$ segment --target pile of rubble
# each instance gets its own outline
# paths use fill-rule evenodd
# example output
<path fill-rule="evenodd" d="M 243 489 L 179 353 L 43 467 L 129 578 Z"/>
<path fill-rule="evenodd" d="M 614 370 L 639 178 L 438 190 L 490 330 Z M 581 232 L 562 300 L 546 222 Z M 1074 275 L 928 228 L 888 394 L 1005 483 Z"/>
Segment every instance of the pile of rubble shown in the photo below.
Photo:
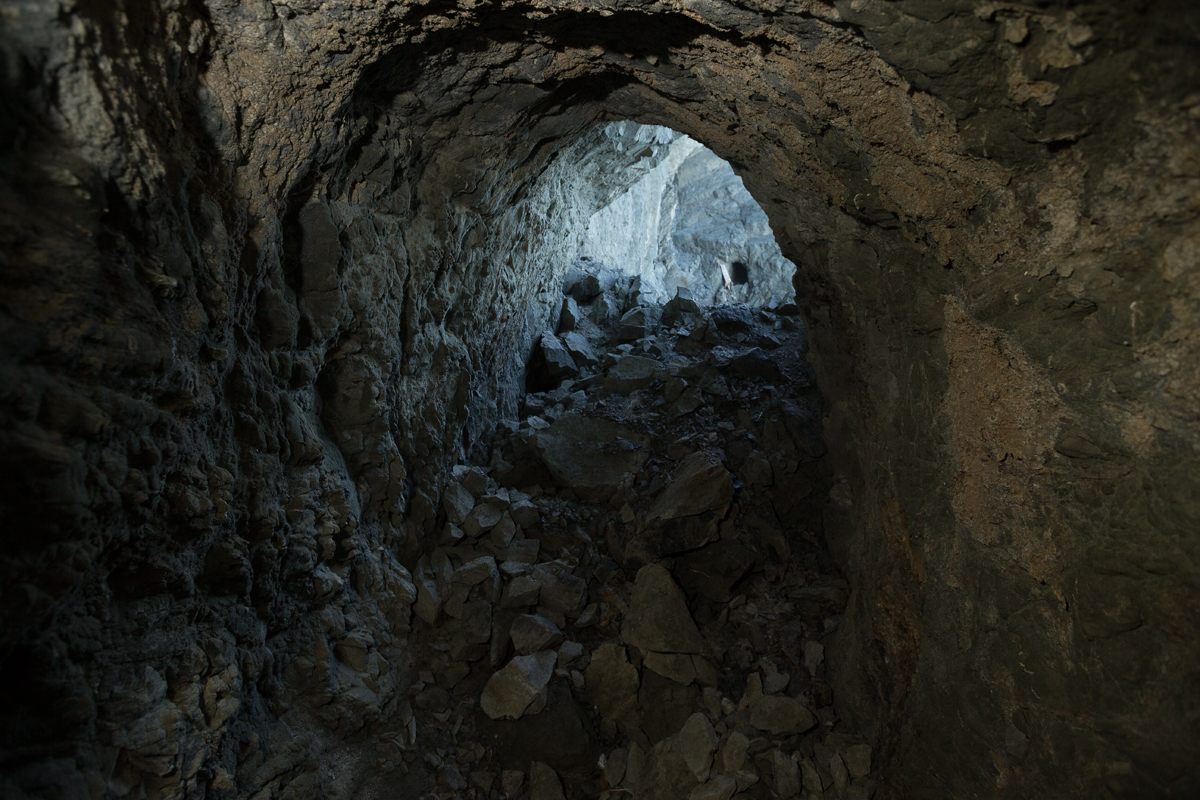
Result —
<path fill-rule="evenodd" d="M 871 747 L 840 729 L 825 671 L 823 639 L 836 629 L 848 587 L 831 569 L 820 535 L 820 512 L 828 486 L 821 459 L 819 402 L 804 361 L 805 337 L 794 308 L 700 307 L 682 292 L 663 307 L 638 304 L 635 292 L 604 291 L 594 276 L 579 274 L 568 282 L 557 329 L 543 334 L 533 363 L 522 417 L 497 433 L 488 465 L 456 467 L 443 496 L 444 525 L 438 542 L 414 571 L 414 662 L 424 667 L 397 715 L 396 754 L 379 765 L 404 777 L 397 783 L 429 797 L 558 798 L 870 798 L 874 791 Z"/>

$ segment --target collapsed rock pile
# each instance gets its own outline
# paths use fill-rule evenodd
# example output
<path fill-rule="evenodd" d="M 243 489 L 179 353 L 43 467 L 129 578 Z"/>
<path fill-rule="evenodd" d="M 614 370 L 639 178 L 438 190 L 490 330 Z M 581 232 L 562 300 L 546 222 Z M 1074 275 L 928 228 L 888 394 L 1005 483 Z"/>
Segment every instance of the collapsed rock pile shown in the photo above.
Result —
<path fill-rule="evenodd" d="M 823 639 L 836 628 L 848 590 L 832 571 L 820 537 L 820 509 L 828 487 L 820 458 L 819 408 L 804 359 L 806 338 L 793 309 L 701 308 L 682 292 L 662 308 L 603 291 L 592 276 L 577 276 L 566 288 L 559 325 L 541 337 L 522 416 L 497 433 L 487 466 L 458 466 L 444 492 L 440 540 L 414 570 L 414 662 L 424 666 L 400 711 L 394 751 L 379 766 L 396 774 L 400 785 L 435 797 L 555 798 L 869 798 L 873 793 L 871 748 L 838 726 L 823 658 Z"/>

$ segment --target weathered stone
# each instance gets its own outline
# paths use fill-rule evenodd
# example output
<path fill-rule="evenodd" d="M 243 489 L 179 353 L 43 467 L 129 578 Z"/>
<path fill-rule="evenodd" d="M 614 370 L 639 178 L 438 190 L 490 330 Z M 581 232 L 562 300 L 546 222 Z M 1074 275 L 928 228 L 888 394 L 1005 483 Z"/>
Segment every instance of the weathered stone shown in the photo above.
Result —
<path fill-rule="evenodd" d="M 653 521 L 665 521 L 723 509 L 732 500 L 733 488 L 731 475 L 715 454 L 701 451 L 691 454 L 682 460 L 673 472 L 670 484 L 656 499 L 649 512 L 649 518 Z"/>
<path fill-rule="evenodd" d="M 618 391 L 630 392 L 650 387 L 662 371 L 661 364 L 655 359 L 632 355 L 628 355 L 621 358 L 607 370 L 604 380 L 605 386 Z"/>
<path fill-rule="evenodd" d="M 594 651 L 585 674 L 587 696 L 603 719 L 614 722 L 622 720 L 635 709 L 640 681 L 637 669 L 630 664 L 624 647 L 606 642 Z"/>
<path fill-rule="evenodd" d="M 511 800 L 516 800 L 520 794 L 525 782 L 525 776 L 524 772 L 516 770 L 504 770 L 501 774 L 501 786 L 505 796 Z"/>
<path fill-rule="evenodd" d="M 628 311 L 620 317 L 617 327 L 617 337 L 619 341 L 634 341 L 646 337 L 657 323 L 656 314 L 647 307 L 639 306 Z"/>
<path fill-rule="evenodd" d="M 701 309 L 689 290 L 683 287 L 677 287 L 675 296 L 663 306 L 662 321 L 666 324 L 674 324 L 687 316 L 700 313 Z"/>
<path fill-rule="evenodd" d="M 567 277 L 563 291 L 579 303 L 587 303 L 594 299 L 601 294 L 601 286 L 597 276 L 590 273 L 576 273 Z"/>
<path fill-rule="evenodd" d="M 534 566 L 532 574 L 539 585 L 539 602 L 548 609 L 573 617 L 583 609 L 587 598 L 587 582 L 573 574 L 569 566 L 561 562 L 548 562 Z"/>
<path fill-rule="evenodd" d="M 589 368 L 595 367 L 599 362 L 599 358 L 586 338 L 578 332 L 571 332 L 563 335 L 561 339 L 563 346 L 570 355 L 576 364 Z"/>
<path fill-rule="evenodd" d="M 467 586 L 473 586 L 485 582 L 495 582 L 499 580 L 499 572 L 495 560 L 492 556 L 481 556 L 461 565 L 453 574 L 453 581 Z"/>
<path fill-rule="evenodd" d="M 644 438 L 634 431 L 605 419 L 571 414 L 561 417 L 535 436 L 535 447 L 543 462 L 557 481 L 589 498 L 604 499 L 628 484 L 647 457 Z"/>
<path fill-rule="evenodd" d="M 712 724 L 704 714 L 698 712 L 690 716 L 676 737 L 676 749 L 697 781 L 705 782 L 708 778 L 718 740 Z"/>
<path fill-rule="evenodd" d="M 707 647 L 687 607 L 686 600 L 666 569 L 656 563 L 641 567 L 636 577 L 629 613 L 620 632 L 626 642 L 648 652 L 704 654 Z"/>
<path fill-rule="evenodd" d="M 738 788 L 736 781 L 728 775 L 717 775 L 706 783 L 694 788 L 688 796 L 688 800 L 730 800 Z"/>
<path fill-rule="evenodd" d="M 558 775 L 552 768 L 542 762 L 532 762 L 530 770 L 530 800 L 565 800 L 562 785 Z"/>
<path fill-rule="evenodd" d="M 850 746 L 842 752 L 842 759 L 850 775 L 854 778 L 863 778 L 869 775 L 871 767 L 872 749 L 870 745 L 864 744 Z"/>
<path fill-rule="evenodd" d="M 449 521 L 460 526 L 475 506 L 476 502 L 475 496 L 468 489 L 458 482 L 452 481 L 447 485 L 443 495 L 443 505 Z"/>
<path fill-rule="evenodd" d="M 483 502 L 476 506 L 464 519 L 461 526 L 466 535 L 475 538 L 497 526 L 504 517 L 505 511 L 500 506 L 487 502 Z"/>
<path fill-rule="evenodd" d="M 558 321 L 557 332 L 560 336 L 565 333 L 572 332 L 576 330 L 582 317 L 582 313 L 575 298 L 569 296 L 564 298 L 560 310 Z"/>
<path fill-rule="evenodd" d="M 505 667 L 492 675 L 485 686 L 480 699 L 480 704 L 484 712 L 493 719 L 517 719 L 530 710 L 537 710 L 545 703 L 547 686 L 553 673 L 556 657 L 552 650 L 528 655 L 515 656 Z"/>
<path fill-rule="evenodd" d="M 724 772 L 736 772 L 742 769 L 746 762 L 747 753 L 750 745 L 749 739 L 739 731 L 733 731 L 728 736 L 720 751 L 720 764 Z"/>
<path fill-rule="evenodd" d="M 500 602 L 501 607 L 506 609 L 527 607 L 537 604 L 541 588 L 541 583 L 537 577 L 531 574 L 517 576 L 507 583 L 503 591 Z"/>
<path fill-rule="evenodd" d="M 798 797 L 801 789 L 800 768 L 796 759 L 779 750 L 771 752 L 771 759 L 775 793 L 780 798 Z"/>
<path fill-rule="evenodd" d="M 522 614 L 515 618 L 510 628 L 510 635 L 515 651 L 520 655 L 556 648 L 563 638 L 562 632 L 553 622 L 539 615 Z"/>
<path fill-rule="evenodd" d="M 816 718 L 801 702 L 789 696 L 763 695 L 751 700 L 749 707 L 751 724 L 760 730 L 779 735 L 786 735 L 803 733 L 816 726 Z"/>
<path fill-rule="evenodd" d="M 553 332 L 545 331 L 542 335 L 535 355 L 531 362 L 527 381 L 531 390 L 545 390 L 555 388 L 564 381 L 578 376 L 579 369 L 570 353 L 559 338 Z"/>

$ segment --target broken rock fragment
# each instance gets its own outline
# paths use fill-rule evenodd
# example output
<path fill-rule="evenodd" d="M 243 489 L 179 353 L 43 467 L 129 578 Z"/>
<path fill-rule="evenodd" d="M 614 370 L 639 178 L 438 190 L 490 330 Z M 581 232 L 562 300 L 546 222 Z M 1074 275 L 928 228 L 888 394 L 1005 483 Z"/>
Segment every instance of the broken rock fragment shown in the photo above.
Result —
<path fill-rule="evenodd" d="M 480 702 L 483 711 L 492 719 L 518 719 L 528 711 L 536 712 L 544 706 L 546 698 L 546 688 L 552 676 L 556 660 L 556 652 L 548 650 L 532 654 L 515 656 L 505 667 L 493 674 L 484 688 Z"/>
<path fill-rule="evenodd" d="M 616 722 L 628 715 L 635 707 L 640 680 L 637 668 L 630 663 L 624 647 L 610 643 L 604 643 L 594 652 L 585 674 L 585 684 L 589 700 L 596 708 L 603 719 Z"/>
<path fill-rule="evenodd" d="M 762 695 L 751 699 L 749 706 L 751 724 L 756 728 L 776 735 L 786 735 L 804 733 L 816 725 L 816 717 L 799 701 L 788 696 Z"/>
<path fill-rule="evenodd" d="M 698 782 L 707 781 L 713 760 L 713 755 L 717 746 L 717 736 L 711 723 L 703 713 L 697 712 L 690 716 L 676 737 L 676 746 L 685 763 Z"/>
<path fill-rule="evenodd" d="M 715 453 L 700 450 L 685 457 L 679 464 L 672 475 L 671 482 L 655 501 L 648 515 L 652 521 L 665 521 L 723 509 L 733 497 L 732 477 Z"/>
<path fill-rule="evenodd" d="M 559 418 L 547 428 L 538 432 L 533 440 L 536 452 L 557 482 L 589 499 L 604 500 L 631 482 L 634 475 L 647 458 L 644 436 L 607 419 L 570 414 Z"/>
<path fill-rule="evenodd" d="M 518 654 L 524 655 L 553 648 L 562 642 L 563 636 L 562 631 L 550 620 L 540 615 L 524 614 L 514 619 L 510 629 L 510 634 L 514 648 Z"/>
<path fill-rule="evenodd" d="M 706 645 L 687 607 L 685 598 L 667 569 L 657 564 L 649 564 L 640 569 L 635 580 L 630 611 L 621 630 L 624 641 L 647 652 L 702 654 L 707 650 Z"/>

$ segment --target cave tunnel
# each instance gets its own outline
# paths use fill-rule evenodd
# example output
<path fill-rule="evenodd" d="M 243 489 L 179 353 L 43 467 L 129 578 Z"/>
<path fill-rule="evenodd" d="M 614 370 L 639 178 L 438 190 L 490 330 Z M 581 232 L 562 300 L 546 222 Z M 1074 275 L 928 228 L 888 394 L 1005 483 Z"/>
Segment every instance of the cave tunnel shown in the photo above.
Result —
<path fill-rule="evenodd" d="M 956 0 L 345 2 L 18 3 L 0 13 L 0 200 L 2 555 L 0 559 L 0 796 L 18 798 L 1030 798 L 1174 798 L 1200 795 L 1200 271 L 1200 10 L 1183 0 L 981 3 Z M 600 285 L 589 224 L 668 156 L 641 126 L 659 126 L 710 148 L 744 183 L 794 273 L 788 297 L 661 295 Z M 759 261 L 730 251 L 708 262 L 759 289 Z"/>

